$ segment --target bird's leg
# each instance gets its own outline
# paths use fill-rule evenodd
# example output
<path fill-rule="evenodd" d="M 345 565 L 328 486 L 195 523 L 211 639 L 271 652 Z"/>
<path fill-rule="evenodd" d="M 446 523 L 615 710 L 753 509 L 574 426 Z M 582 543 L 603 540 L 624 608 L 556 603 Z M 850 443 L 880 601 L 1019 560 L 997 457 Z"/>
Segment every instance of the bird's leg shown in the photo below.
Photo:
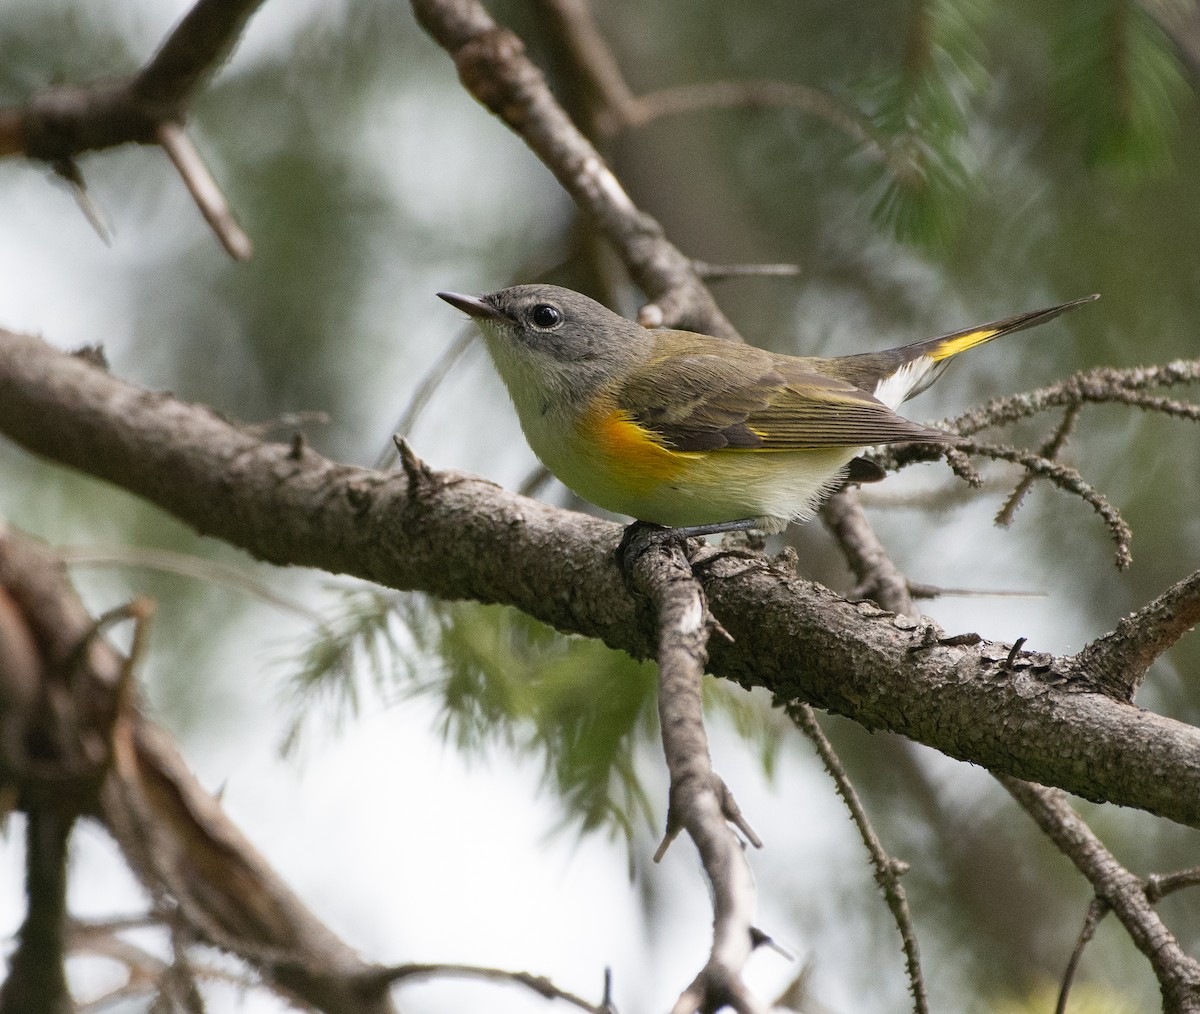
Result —
<path fill-rule="evenodd" d="M 748 518 L 704 525 L 668 527 L 646 522 L 636 521 L 627 526 L 614 555 L 619 565 L 627 572 L 634 559 L 656 542 L 679 541 L 686 554 L 686 539 L 716 534 L 753 530 L 757 527 L 756 519 Z"/>
<path fill-rule="evenodd" d="M 747 531 L 757 527 L 757 518 L 745 518 L 736 520 L 703 525 L 674 527 L 670 530 L 685 538 L 692 538 L 724 533 Z"/>
<path fill-rule="evenodd" d="M 633 562 L 654 544 L 678 541 L 686 553 L 686 535 L 679 534 L 681 530 L 635 520 L 625 528 L 622 538 L 614 553 L 617 563 L 627 575 L 631 572 Z"/>

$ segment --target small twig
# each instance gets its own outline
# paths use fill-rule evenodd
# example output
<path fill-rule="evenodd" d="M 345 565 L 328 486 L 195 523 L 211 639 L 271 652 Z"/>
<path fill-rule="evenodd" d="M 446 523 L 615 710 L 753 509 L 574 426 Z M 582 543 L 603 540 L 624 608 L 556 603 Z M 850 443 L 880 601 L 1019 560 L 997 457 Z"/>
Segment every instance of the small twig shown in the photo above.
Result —
<path fill-rule="evenodd" d="M 607 969 L 605 979 L 605 1000 L 599 1005 L 595 1005 L 572 993 L 557 986 L 547 977 L 521 971 L 513 971 L 490 967 L 452 963 L 410 963 L 373 970 L 364 977 L 363 986 L 372 991 L 380 991 L 388 986 L 401 984 L 408 981 L 417 981 L 438 978 L 464 978 L 513 983 L 523 986 L 547 1000 L 561 1000 L 591 1014 L 604 1014 L 612 1008 L 606 1003 L 611 978 Z"/>
<path fill-rule="evenodd" d="M 1119 403 L 1193 420 L 1200 418 L 1200 406 L 1142 395 L 1148 389 L 1200 383 L 1200 359 L 1176 361 L 1165 365 L 1122 369 L 1103 367 L 1077 373 L 1057 383 L 1031 391 L 995 399 L 978 408 L 943 421 L 937 425 L 967 437 L 987 428 L 1007 425 L 1043 412 L 1076 404 Z"/>
<path fill-rule="evenodd" d="M 1062 448 L 1066 443 L 1082 408 L 1078 403 L 1067 406 L 1060 423 L 1055 432 L 1039 451 L 1041 456 L 1050 460 L 1056 459 Z M 1009 527 L 1028 490 L 1033 486 L 1034 476 L 1027 471 L 1014 489 L 994 519 L 996 524 L 1005 527 Z"/>
<path fill-rule="evenodd" d="M 169 120 L 159 123 L 156 134 L 157 139 L 180 175 L 198 208 L 225 249 L 234 260 L 247 261 L 252 253 L 252 243 L 235 219 L 229 205 L 193 143 L 181 124 Z"/>
<path fill-rule="evenodd" d="M 764 276 L 771 277 L 787 277 L 799 275 L 803 271 L 799 265 L 788 263 L 754 263 L 732 264 L 714 264 L 699 260 L 693 260 L 693 265 L 698 275 L 704 280 L 718 280 L 723 278 Z"/>
<path fill-rule="evenodd" d="M 908 586 L 909 593 L 914 599 L 925 600 L 947 597 L 992 598 L 1021 599 L 1046 598 L 1048 593 L 1032 591 L 975 589 L 944 587 L 909 581 Z"/>
<path fill-rule="evenodd" d="M 1038 454 L 1005 445 L 985 443 L 965 438 L 957 442 L 957 450 L 1021 465 L 1032 475 L 1048 480 L 1061 489 L 1077 496 L 1092 507 L 1104 519 L 1116 548 L 1115 554 L 1117 567 L 1123 570 L 1131 564 L 1130 544 L 1133 534 L 1116 508 L 1098 491 L 1084 480 L 1075 469 L 1049 460 Z"/>
<path fill-rule="evenodd" d="M 327 426 L 331 420 L 330 413 L 320 410 L 304 410 L 283 413 L 275 417 L 251 424 L 243 424 L 243 428 L 247 433 L 264 439 L 273 434 L 303 426 Z"/>
<path fill-rule="evenodd" d="M 113 241 L 113 229 L 110 221 L 92 198 L 80 169 L 75 160 L 67 158 L 54 162 L 52 168 L 56 176 L 66 184 L 86 220 L 106 246 L 111 246 Z"/>
<path fill-rule="evenodd" d="M 811 740 L 845 804 L 858 830 L 875 869 L 875 879 L 882 890 L 901 936 L 909 984 L 916 1014 L 927 1014 L 929 1009 L 912 915 L 900 876 L 908 870 L 907 864 L 888 855 L 872 826 L 865 809 L 842 763 L 817 721 L 812 708 L 806 702 L 794 701 L 785 706 L 785 712 Z"/>
<path fill-rule="evenodd" d="M 947 448 L 944 453 L 945 460 L 953 472 L 970 486 L 974 488 L 980 488 L 985 484 L 982 476 L 974 467 L 965 453 L 956 448 Z"/>
<path fill-rule="evenodd" d="M 1196 866 L 1169 874 L 1153 874 L 1146 877 L 1145 888 L 1148 900 L 1153 903 L 1175 891 L 1200 885 L 1200 866 Z"/>
<path fill-rule="evenodd" d="M 707 659 L 707 643 L 711 620 L 702 590 L 691 569 L 680 541 L 651 526 L 636 524 L 628 530 L 617 553 L 633 589 L 651 601 L 658 622 L 659 716 L 663 747 L 670 778 L 670 796 L 666 834 L 658 856 L 681 827 L 686 829 L 696 846 L 713 891 L 713 943 L 708 961 L 677 1001 L 672 1014 L 692 1014 L 729 1005 L 742 1014 L 765 1012 L 766 1007 L 749 992 L 742 979 L 742 970 L 754 947 L 753 928 L 757 894 L 743 848 L 727 821 L 749 830 L 729 793 L 712 768 L 704 722 L 701 684 Z"/>
<path fill-rule="evenodd" d="M 446 347 L 417 385 L 404 411 L 393 428 L 393 433 L 408 437 L 425 407 L 454 367 L 475 341 L 475 327 L 462 330 L 452 343 Z M 396 460 L 396 451 L 394 445 L 388 447 L 380 456 L 373 466 L 378 470 L 385 470 L 393 466 Z"/>
<path fill-rule="evenodd" d="M 905 616 L 920 616 L 920 610 L 915 606 L 907 580 L 893 562 L 867 520 L 856 494 L 851 490 L 844 490 L 828 500 L 821 508 L 821 517 L 838 542 L 858 582 L 857 587 L 850 593 L 849 598 L 870 598 L 888 611 Z"/>
<path fill-rule="evenodd" d="M 1027 641 L 1027 637 L 1019 637 L 1014 642 L 1002 666 L 1003 671 L 1012 672 L 1015 663 L 1018 655 Z"/>
<path fill-rule="evenodd" d="M 518 487 L 517 491 L 520 495 L 530 497 L 536 496 L 540 490 L 554 479 L 553 473 L 543 465 L 539 463 L 530 472 Z"/>
<path fill-rule="evenodd" d="M 266 603 L 299 616 L 320 626 L 326 621 L 322 615 L 299 600 L 282 595 L 264 582 L 257 580 L 240 568 L 221 562 L 171 550 L 137 546 L 118 546 L 112 547 L 79 545 L 56 547 L 55 554 L 69 567 L 108 566 L 143 568 L 237 589 Z"/>
<path fill-rule="evenodd" d="M 1055 1009 L 1055 1014 L 1065 1014 L 1070 990 L 1084 949 L 1091 940 L 1101 920 L 1110 910 L 1106 902 L 1095 896 L 1090 904 L 1082 927 L 1064 973 Z"/>
<path fill-rule="evenodd" d="M 796 110 L 822 119 L 862 145 L 878 161 L 888 161 L 892 148 L 867 116 L 851 105 L 823 90 L 796 83 L 774 80 L 750 80 L 746 81 L 710 81 L 668 87 L 641 95 L 625 108 L 623 124 L 614 116 L 605 124 L 611 132 L 626 128 L 642 127 L 662 117 L 721 109 L 748 108 L 780 108 Z"/>
<path fill-rule="evenodd" d="M 1107 693 L 1131 700 L 1151 664 L 1200 622 L 1200 569 L 1177 583 L 1136 612 L 1120 620 L 1114 630 L 1094 640 L 1075 656 L 1075 663 L 1083 677 Z"/>

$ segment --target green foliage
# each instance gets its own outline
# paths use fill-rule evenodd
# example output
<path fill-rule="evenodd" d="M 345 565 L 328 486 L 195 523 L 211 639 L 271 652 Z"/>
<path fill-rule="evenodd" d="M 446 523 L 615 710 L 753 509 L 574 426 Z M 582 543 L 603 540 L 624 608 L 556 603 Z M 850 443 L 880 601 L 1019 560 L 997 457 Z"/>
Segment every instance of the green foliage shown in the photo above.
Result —
<path fill-rule="evenodd" d="M 968 177 L 963 161 L 969 99 L 984 85 L 988 76 L 975 55 L 980 46 L 978 28 L 991 6 L 983 0 L 919 0 L 911 5 L 900 66 L 868 83 L 863 98 L 887 154 L 878 165 L 875 185 L 883 191 L 874 208 L 874 220 L 890 228 L 900 241 L 929 248 L 947 244 L 961 218 Z"/>
<path fill-rule="evenodd" d="M 1080 0 L 1072 4 L 1060 28 L 1056 51 L 1057 89 L 1066 116 L 1084 131 L 1085 155 L 1090 165 L 1109 167 L 1125 178 L 1136 180 L 1166 164 L 1178 124 L 1175 107 L 1187 86 L 1170 42 L 1145 8 L 1129 0 Z"/>
<path fill-rule="evenodd" d="M 465 755 L 478 756 L 498 746 L 540 762 L 545 783 L 565 805 L 563 828 L 576 825 L 587 831 L 601 830 L 631 839 L 639 826 L 654 825 L 657 818 L 637 770 L 638 748 L 657 740 L 656 668 L 588 639 L 565 636 L 511 608 L 465 603 L 445 603 L 365 588 L 342 591 L 339 611 L 321 627 L 297 659 L 287 693 L 295 714 L 283 747 L 294 750 L 308 714 L 328 710 L 341 721 L 362 705 L 362 673 L 378 697 L 395 688 L 406 698 L 421 696 L 437 701 L 441 734 Z M 733 730 L 755 748 L 766 773 L 773 773 L 785 721 L 761 699 L 727 683 L 708 680 L 704 686 L 707 710 L 727 715 Z M 313 708 L 322 701 L 332 708 Z"/>
<path fill-rule="evenodd" d="M 360 702 L 360 688 L 356 673 L 363 672 L 369 675 L 377 689 L 394 681 L 396 665 L 400 658 L 398 612 L 405 600 L 401 595 L 371 588 L 357 588 L 340 591 L 341 607 L 334 617 L 315 631 L 312 638 L 289 663 L 290 679 L 286 695 L 293 709 L 293 715 L 280 749 L 286 754 L 297 750 L 310 711 L 323 702 L 329 704 L 329 716 L 338 723 L 357 712 Z"/>
<path fill-rule="evenodd" d="M 378 692 L 396 686 L 405 697 L 422 696 L 437 700 L 443 736 L 469 757 L 499 745 L 542 762 L 545 782 L 566 805 L 566 823 L 577 821 L 586 830 L 621 830 L 628 839 L 640 821 L 653 822 L 654 814 L 634 765 L 636 746 L 654 734 L 654 667 L 584 639 L 562 637 L 549 628 L 507 608 L 394 596 L 374 590 L 345 591 L 338 614 L 320 629 L 300 657 L 289 691 L 297 716 L 284 746 L 293 747 L 314 694 L 334 699 L 339 716 L 358 708 L 361 695 L 354 671 L 365 668 Z"/>

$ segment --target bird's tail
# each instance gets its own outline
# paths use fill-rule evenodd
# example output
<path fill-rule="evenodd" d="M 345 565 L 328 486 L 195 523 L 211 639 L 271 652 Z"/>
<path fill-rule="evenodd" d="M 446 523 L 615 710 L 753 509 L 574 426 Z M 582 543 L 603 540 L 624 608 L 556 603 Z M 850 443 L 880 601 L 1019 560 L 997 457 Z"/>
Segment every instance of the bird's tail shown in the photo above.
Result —
<path fill-rule="evenodd" d="M 1099 299 L 1099 294 L 1092 294 L 1052 307 L 1020 314 L 977 327 L 970 328 L 939 337 L 922 340 L 903 347 L 897 351 L 912 354 L 907 358 L 914 359 L 924 354 L 936 362 L 948 359 L 964 351 L 1002 336 L 1037 326 L 1050 320 L 1073 308 Z"/>
<path fill-rule="evenodd" d="M 983 325 L 920 341 L 881 353 L 870 353 L 845 358 L 848 374 L 857 368 L 862 370 L 868 383 L 873 378 L 873 385 L 859 382 L 859 386 L 871 391 L 877 399 L 895 409 L 904 401 L 928 388 L 942 373 L 951 358 L 967 350 L 1002 336 L 1040 325 L 1071 309 L 1098 299 L 1097 293 L 1056 306 L 1024 313 Z"/>

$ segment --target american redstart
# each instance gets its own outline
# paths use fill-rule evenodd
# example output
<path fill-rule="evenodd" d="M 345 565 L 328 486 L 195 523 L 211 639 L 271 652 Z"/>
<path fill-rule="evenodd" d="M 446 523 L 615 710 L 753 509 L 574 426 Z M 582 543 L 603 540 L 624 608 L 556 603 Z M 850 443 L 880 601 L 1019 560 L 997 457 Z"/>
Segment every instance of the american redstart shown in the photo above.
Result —
<path fill-rule="evenodd" d="M 479 297 L 446 292 L 437 295 L 474 318 L 510 395 L 531 448 L 547 468 L 574 492 L 599 507 L 695 535 L 752 528 L 778 533 L 792 521 L 810 518 L 821 500 L 849 478 L 878 478 L 883 474 L 856 456 L 866 447 L 897 442 L 952 443 L 954 436 L 901 418 L 894 408 L 935 381 L 953 356 L 991 339 L 1040 324 L 1099 296 L 1095 295 L 886 351 L 830 358 L 794 357 L 711 336 L 678 330 L 643 328 L 577 292 L 551 285 L 520 285 Z"/>

